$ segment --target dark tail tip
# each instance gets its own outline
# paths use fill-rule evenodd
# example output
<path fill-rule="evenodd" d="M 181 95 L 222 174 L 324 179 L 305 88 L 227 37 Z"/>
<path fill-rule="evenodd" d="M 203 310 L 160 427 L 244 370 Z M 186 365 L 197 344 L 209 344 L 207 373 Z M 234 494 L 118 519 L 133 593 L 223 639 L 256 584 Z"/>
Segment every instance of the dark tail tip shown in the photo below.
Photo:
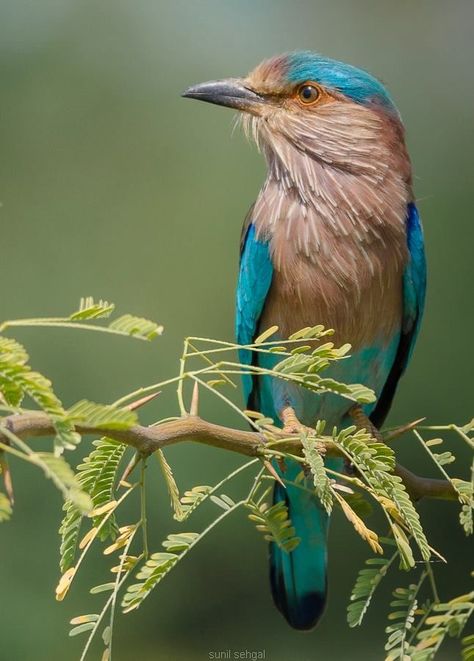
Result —
<path fill-rule="evenodd" d="M 285 618 L 290 626 L 297 630 L 306 631 L 312 630 L 318 623 L 324 612 L 326 604 L 326 591 L 322 592 L 314 591 L 298 595 L 298 599 L 292 599 L 288 593 L 288 586 L 285 586 L 283 574 L 279 569 L 278 564 L 272 560 L 270 563 L 270 580 L 273 599 L 276 606 Z M 281 553 L 279 549 L 275 552 Z M 270 553 L 273 555 L 273 548 Z"/>

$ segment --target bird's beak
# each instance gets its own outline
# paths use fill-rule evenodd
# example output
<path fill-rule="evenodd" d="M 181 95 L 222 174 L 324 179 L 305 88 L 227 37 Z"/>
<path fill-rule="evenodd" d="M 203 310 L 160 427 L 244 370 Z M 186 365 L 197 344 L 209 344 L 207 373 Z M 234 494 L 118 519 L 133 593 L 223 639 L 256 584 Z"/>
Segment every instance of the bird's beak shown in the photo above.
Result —
<path fill-rule="evenodd" d="M 238 79 L 225 79 L 223 80 L 211 81 L 191 86 L 182 93 L 183 97 L 201 100 L 202 101 L 256 114 L 260 114 L 260 110 L 265 99 L 245 84 L 244 80 Z"/>

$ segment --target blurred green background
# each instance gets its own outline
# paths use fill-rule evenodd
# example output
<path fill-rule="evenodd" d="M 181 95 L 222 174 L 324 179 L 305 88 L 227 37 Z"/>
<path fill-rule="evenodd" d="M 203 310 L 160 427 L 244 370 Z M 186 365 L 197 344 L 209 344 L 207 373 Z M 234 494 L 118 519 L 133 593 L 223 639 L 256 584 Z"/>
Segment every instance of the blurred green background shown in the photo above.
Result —
<path fill-rule="evenodd" d="M 472 29 L 474 13 L 473 1 L 305 0 L 176 1 L 144 0 L 0 0 L 0 162 L 2 318 L 69 313 L 83 294 L 114 300 L 121 311 L 151 317 L 165 325 L 165 335 L 150 345 L 123 339 L 52 330 L 22 331 L 16 335 L 31 351 L 34 366 L 50 375 L 66 405 L 83 397 L 107 402 L 137 387 L 175 374 L 183 336 L 191 334 L 230 339 L 233 327 L 233 300 L 241 222 L 263 179 L 263 161 L 238 132 L 232 134 L 232 112 L 180 99 L 180 92 L 191 83 L 244 73 L 265 57 L 294 48 L 310 48 L 369 69 L 388 84 L 404 118 L 416 176 L 416 190 L 425 226 L 430 278 L 425 322 L 412 365 L 401 387 L 389 421 L 392 425 L 426 415 L 432 423 L 465 422 L 473 415 L 472 360 L 467 356 L 472 340 L 473 225 L 472 218 L 474 74 Z M 330 548 L 330 602 L 319 630 L 305 636 L 290 630 L 273 607 L 267 583 L 266 546 L 241 514 L 217 530 L 161 584 L 138 612 L 118 619 L 114 660 L 204 660 L 212 650 L 266 650 L 267 660 L 344 659 L 382 659 L 386 598 L 381 597 L 361 630 L 350 631 L 345 624 L 345 608 L 354 577 L 369 551 L 337 514 L 334 518 Z M 52 592 L 58 577 L 56 544 L 61 504 L 58 494 L 36 471 L 14 464 L 17 510 L 13 521 L 1 527 L 1 661 L 77 659 L 82 640 L 67 638 L 67 620 L 77 614 L 95 611 L 103 599 L 86 594 L 90 585 L 105 580 L 101 558 L 89 564 L 64 603 L 55 603 Z M 440 502 L 423 504 L 422 511 L 433 544 L 452 561 L 438 573 L 446 597 L 465 591 L 472 550 L 456 523 L 455 505 Z M 181 487 L 213 482 L 241 459 L 213 450 L 184 444 L 167 452 Z M 149 469 L 149 513 L 154 548 L 169 531 L 168 502 L 153 461 Z M 175 413 L 173 393 L 163 394 L 142 416 L 149 421 Z M 236 425 L 235 417 L 218 404 L 204 400 L 204 414 L 217 421 Z M 421 452 L 410 439 L 399 441 L 401 455 L 414 466 L 424 466 Z M 75 464 L 87 452 L 88 440 L 71 459 Z M 456 472 L 468 473 L 459 456 Z M 188 524 L 193 530 L 205 517 Z M 456 658 L 449 649 L 441 658 Z M 90 657 L 100 656 L 100 645 Z"/>

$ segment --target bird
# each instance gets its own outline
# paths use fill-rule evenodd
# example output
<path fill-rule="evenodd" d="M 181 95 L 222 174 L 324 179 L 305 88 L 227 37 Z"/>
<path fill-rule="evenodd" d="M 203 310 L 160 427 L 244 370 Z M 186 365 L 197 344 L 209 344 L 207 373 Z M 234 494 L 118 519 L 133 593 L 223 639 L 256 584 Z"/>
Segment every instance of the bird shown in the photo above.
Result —
<path fill-rule="evenodd" d="M 278 327 L 276 338 L 286 338 L 300 329 L 320 324 L 335 331 L 334 341 L 351 343 L 351 356 L 328 367 L 326 375 L 346 383 L 362 383 L 375 391 L 376 401 L 361 407 L 368 424 L 379 430 L 389 412 L 398 383 L 411 358 L 420 327 L 425 300 L 426 266 L 422 226 L 413 191 L 412 172 L 401 115 L 385 86 L 367 71 L 310 51 L 293 51 L 263 61 L 245 77 L 215 80 L 190 86 L 182 96 L 238 110 L 244 129 L 263 154 L 267 168 L 265 180 L 245 220 L 242 232 L 236 302 L 236 337 L 239 345 L 250 345 L 265 328 Z M 309 631 L 319 622 L 327 602 L 327 549 L 329 516 L 314 494 L 293 485 L 302 468 L 294 461 L 286 460 L 281 470 L 287 487 L 275 481 L 273 503 L 284 502 L 300 543 L 289 553 L 270 542 L 270 583 L 275 604 L 292 628 Z M 339 429 L 351 425 L 351 403 L 333 393 L 317 394 L 274 377 L 245 375 L 242 381 L 247 407 L 272 418 L 285 428 L 295 423 L 313 427 L 319 419 Z M 240 363 L 271 369 L 279 359 L 276 355 L 240 350 Z"/>

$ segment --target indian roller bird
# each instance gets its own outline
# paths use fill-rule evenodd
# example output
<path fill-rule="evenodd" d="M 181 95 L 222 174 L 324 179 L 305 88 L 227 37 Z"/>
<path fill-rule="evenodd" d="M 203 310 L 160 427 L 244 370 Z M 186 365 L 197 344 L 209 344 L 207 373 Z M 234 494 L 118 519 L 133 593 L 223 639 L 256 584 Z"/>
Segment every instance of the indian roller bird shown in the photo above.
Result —
<path fill-rule="evenodd" d="M 266 158 L 267 176 L 243 226 L 236 303 L 236 334 L 239 345 L 250 345 L 258 334 L 275 324 L 282 339 L 302 328 L 319 324 L 335 330 L 335 341 L 351 343 L 351 357 L 332 364 L 324 374 L 346 383 L 361 383 L 374 390 L 377 400 L 362 410 L 377 429 L 387 416 L 400 378 L 408 365 L 419 329 L 424 303 L 426 274 L 422 228 L 413 193 L 411 167 L 400 116 L 386 88 L 372 75 L 350 65 L 307 51 L 281 55 L 260 63 L 247 77 L 213 81 L 189 87 L 184 96 L 240 110 L 244 127 Z M 305 630 L 315 626 L 326 604 L 328 515 L 311 492 L 275 483 L 274 502 L 284 501 L 300 543 L 290 554 L 270 543 L 270 577 L 274 602 L 292 627 Z M 339 428 L 349 425 L 351 402 L 332 393 L 320 395 L 271 376 L 244 376 L 244 391 L 248 407 L 281 422 L 284 427 L 295 421 L 312 428 L 319 419 Z M 271 369 L 279 359 L 276 355 L 241 350 L 241 362 Z M 293 482 L 302 469 L 296 462 L 287 461 L 281 469 L 287 482 Z"/>

